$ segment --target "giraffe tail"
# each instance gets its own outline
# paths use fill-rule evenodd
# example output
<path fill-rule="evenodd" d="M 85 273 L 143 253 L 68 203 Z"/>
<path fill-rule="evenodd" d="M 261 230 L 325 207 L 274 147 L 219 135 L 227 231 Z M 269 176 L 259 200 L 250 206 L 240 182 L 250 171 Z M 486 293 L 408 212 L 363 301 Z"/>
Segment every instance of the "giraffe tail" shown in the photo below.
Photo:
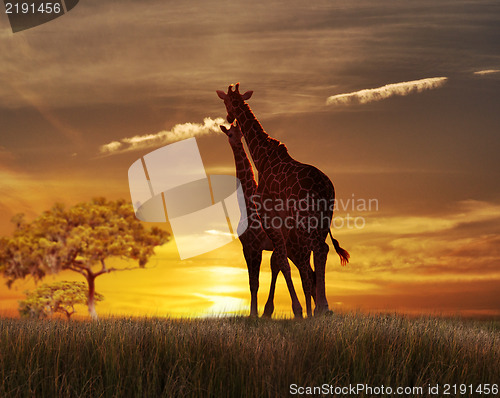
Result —
<path fill-rule="evenodd" d="M 346 250 L 340 247 L 339 242 L 335 239 L 334 239 L 332 235 L 331 230 L 329 230 L 329 234 L 330 236 L 335 249 L 340 258 L 341 264 L 343 266 L 347 265 L 349 261 L 350 255 Z"/>

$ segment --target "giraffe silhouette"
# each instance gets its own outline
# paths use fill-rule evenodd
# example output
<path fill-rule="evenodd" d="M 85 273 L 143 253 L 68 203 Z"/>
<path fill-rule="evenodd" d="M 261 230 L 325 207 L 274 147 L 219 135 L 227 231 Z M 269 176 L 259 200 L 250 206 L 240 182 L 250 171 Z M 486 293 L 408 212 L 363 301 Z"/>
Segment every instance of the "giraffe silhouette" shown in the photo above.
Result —
<path fill-rule="evenodd" d="M 316 302 L 315 315 L 329 311 L 325 288 L 325 270 L 329 246 L 325 241 L 328 233 L 343 266 L 349 261 L 349 255 L 332 236 L 330 226 L 333 215 L 333 206 L 335 198 L 334 186 L 328 177 L 315 167 L 298 162 L 290 156 L 285 145 L 267 134 L 245 101 L 252 97 L 253 91 L 248 91 L 243 94 L 239 93 L 239 82 L 234 88 L 230 85 L 227 93 L 217 90 L 217 94 L 224 102 L 227 112 L 227 119 L 230 124 L 236 119 L 243 133 L 258 172 L 259 180 L 255 202 L 264 230 L 273 243 L 273 257 L 276 265 L 283 273 L 292 298 L 292 309 L 296 317 L 302 317 L 302 308 L 298 300 L 291 277 L 290 265 L 288 264 L 286 243 L 289 236 L 295 236 L 303 247 L 313 252 L 316 283 Z M 287 220 L 292 220 L 291 225 Z"/>
<path fill-rule="evenodd" d="M 242 141 L 243 136 L 240 127 L 235 123 L 228 129 L 224 126 L 220 126 L 221 130 L 226 134 L 234 155 L 236 170 L 236 176 L 241 183 L 246 209 L 246 219 L 239 220 L 241 224 L 246 222 L 247 228 L 239 237 L 241 243 L 249 274 L 249 280 L 251 295 L 251 316 L 258 316 L 257 295 L 259 287 L 259 275 L 262 256 L 262 250 L 273 251 L 273 246 L 272 242 L 263 229 L 261 221 L 254 202 L 257 186 L 252 166 L 244 148 Z M 306 301 L 307 315 L 312 316 L 311 298 L 314 299 L 315 289 L 315 281 L 314 272 L 310 265 L 310 259 L 311 251 L 304 248 L 295 237 L 289 237 L 287 244 L 287 256 L 299 269 Z M 276 283 L 280 268 L 273 253 L 271 260 L 272 277 L 269 297 L 266 303 L 264 316 L 271 316 L 274 309 L 274 296 Z"/>

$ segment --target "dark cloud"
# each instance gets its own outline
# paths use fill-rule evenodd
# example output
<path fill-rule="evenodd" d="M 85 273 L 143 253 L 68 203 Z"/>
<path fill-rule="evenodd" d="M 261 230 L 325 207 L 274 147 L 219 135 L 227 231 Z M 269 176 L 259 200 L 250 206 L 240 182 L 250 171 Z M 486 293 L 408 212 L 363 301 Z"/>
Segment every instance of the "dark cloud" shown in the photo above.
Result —
<path fill-rule="evenodd" d="M 428 73 L 456 71 L 464 67 L 463 59 L 473 59 L 477 63 L 492 62 L 495 35 L 494 2 L 478 7 L 473 3 L 441 2 L 439 6 L 428 0 L 414 4 L 387 2 L 331 2 L 323 0 L 312 5 L 297 1 L 285 4 L 281 1 L 267 2 L 197 2 L 190 6 L 182 3 L 152 1 L 140 2 L 101 2 L 93 0 L 80 4 L 69 15 L 30 31 L 7 35 L 0 45 L 3 66 L 1 76 L 7 83 L 0 92 L 0 102 L 9 107 L 19 106 L 26 103 L 26 89 L 41 95 L 48 105 L 56 106 L 130 102 L 172 97 L 182 104 L 182 97 L 196 90 L 200 99 L 207 100 L 215 88 L 239 80 L 276 98 L 284 88 L 293 93 L 317 94 L 315 87 L 324 87 L 323 98 L 333 94 L 327 88 L 337 84 L 341 93 L 348 89 L 426 77 Z M 268 102 L 268 111 L 273 112 L 276 106 Z M 447 67 L 436 65 L 436 60 Z"/>

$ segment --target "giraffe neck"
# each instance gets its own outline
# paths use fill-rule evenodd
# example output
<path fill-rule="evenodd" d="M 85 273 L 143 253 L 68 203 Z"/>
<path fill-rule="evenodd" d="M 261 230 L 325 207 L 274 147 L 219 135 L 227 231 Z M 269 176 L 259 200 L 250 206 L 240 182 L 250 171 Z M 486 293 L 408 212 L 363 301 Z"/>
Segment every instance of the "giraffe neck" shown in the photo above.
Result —
<path fill-rule="evenodd" d="M 241 182 L 246 205 L 247 205 L 247 210 L 251 207 L 250 204 L 252 196 L 255 194 L 257 186 L 252 166 L 248 157 L 245 150 L 242 141 L 237 143 L 231 143 L 232 148 L 234 156 L 236 169 L 236 176 Z"/>
<path fill-rule="evenodd" d="M 240 126 L 255 164 L 258 171 L 261 172 L 273 150 L 277 148 L 280 143 L 279 141 L 272 138 L 266 133 L 260 123 L 255 116 L 247 103 L 243 102 L 239 108 L 235 112 L 235 116 Z"/>

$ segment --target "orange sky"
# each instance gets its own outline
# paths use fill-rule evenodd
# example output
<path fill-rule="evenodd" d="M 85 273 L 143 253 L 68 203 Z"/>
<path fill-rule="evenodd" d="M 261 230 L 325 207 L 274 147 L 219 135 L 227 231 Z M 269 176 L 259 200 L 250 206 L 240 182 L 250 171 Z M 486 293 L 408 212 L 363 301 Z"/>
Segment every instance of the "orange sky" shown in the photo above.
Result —
<path fill-rule="evenodd" d="M 378 208 L 365 211 L 347 206 L 336 211 L 337 222 L 348 217 L 363 217 L 363 228 L 334 228 L 334 235 L 351 254 L 352 262 L 343 268 L 331 247 L 327 265 L 327 296 L 332 309 L 477 314 L 500 315 L 500 169 L 499 158 L 500 100 L 499 5 L 496 1 L 426 2 L 411 4 L 382 1 L 338 2 L 320 1 L 314 6 L 294 0 L 284 7 L 278 2 L 225 4 L 196 2 L 192 8 L 182 3 L 148 2 L 148 8 L 131 1 L 105 3 L 87 0 L 56 21 L 12 35 L 5 15 L 0 16 L 0 233 L 7 236 L 12 230 L 9 220 L 15 213 L 25 212 L 29 220 L 59 200 L 69 205 L 98 196 L 130 199 L 126 172 L 133 162 L 154 149 L 179 139 L 186 123 L 203 124 L 205 118 L 225 117 L 224 105 L 214 92 L 240 80 L 243 90 L 255 90 L 250 105 L 268 133 L 286 144 L 295 159 L 317 166 L 333 180 L 339 200 L 377 200 Z M 98 314 L 192 316 L 234 311 L 249 311 L 248 277 L 239 241 L 202 255 L 181 262 L 173 240 L 158 250 L 148 269 L 105 275 L 97 279 L 97 290 L 106 297 L 98 306 Z M 235 174 L 232 152 L 224 134 L 198 130 L 197 139 L 206 173 Z M 13 314 L 25 290 L 34 287 L 30 282 L 18 281 L 11 290 L 0 284 L 0 313 Z M 284 281 L 280 276 L 276 295 L 277 313 L 290 316 L 291 305 Z M 270 284 L 269 253 L 263 257 L 259 297 L 262 312 Z M 128 139 L 149 135 L 157 138 L 137 147 L 127 146 Z M 292 265 L 299 299 L 305 307 L 299 275 Z M 117 141 L 124 150 L 102 153 L 102 147 Z M 79 280 L 79 275 L 67 273 L 53 278 Z"/>

